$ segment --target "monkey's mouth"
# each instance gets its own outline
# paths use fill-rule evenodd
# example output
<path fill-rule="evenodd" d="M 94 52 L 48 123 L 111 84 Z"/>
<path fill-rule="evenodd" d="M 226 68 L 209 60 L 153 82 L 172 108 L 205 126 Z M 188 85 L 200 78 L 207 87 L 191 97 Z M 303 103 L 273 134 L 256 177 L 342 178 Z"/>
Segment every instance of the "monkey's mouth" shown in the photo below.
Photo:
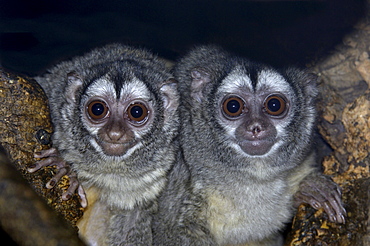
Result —
<path fill-rule="evenodd" d="M 100 141 L 98 142 L 102 149 L 105 154 L 111 156 L 122 156 L 127 153 L 128 150 L 135 146 L 137 142 L 136 141 L 122 142 L 124 143 L 116 142 L 112 142 Z"/>
<path fill-rule="evenodd" d="M 265 154 L 268 153 L 274 144 L 275 142 L 271 140 L 267 139 L 261 140 L 255 139 L 257 140 L 248 140 L 240 141 L 238 144 L 245 153 L 252 156 L 260 156 Z"/>

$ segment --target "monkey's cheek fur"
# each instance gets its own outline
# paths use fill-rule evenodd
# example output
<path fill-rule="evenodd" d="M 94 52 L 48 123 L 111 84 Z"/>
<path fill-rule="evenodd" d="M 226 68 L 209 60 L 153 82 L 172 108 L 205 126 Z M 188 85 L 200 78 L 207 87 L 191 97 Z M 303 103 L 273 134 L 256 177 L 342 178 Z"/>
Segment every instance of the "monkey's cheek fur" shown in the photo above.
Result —
<path fill-rule="evenodd" d="M 273 141 L 265 140 L 257 140 L 249 141 L 251 140 L 246 140 L 238 143 L 242 150 L 247 154 L 253 156 L 259 156 L 268 153 L 274 144 L 274 142 Z"/>
<path fill-rule="evenodd" d="M 122 156 L 126 154 L 128 150 L 135 146 L 136 144 L 136 142 L 132 141 L 124 143 L 117 143 L 103 142 L 103 141 L 99 143 L 102 148 L 103 152 L 107 155 L 112 156 Z"/>

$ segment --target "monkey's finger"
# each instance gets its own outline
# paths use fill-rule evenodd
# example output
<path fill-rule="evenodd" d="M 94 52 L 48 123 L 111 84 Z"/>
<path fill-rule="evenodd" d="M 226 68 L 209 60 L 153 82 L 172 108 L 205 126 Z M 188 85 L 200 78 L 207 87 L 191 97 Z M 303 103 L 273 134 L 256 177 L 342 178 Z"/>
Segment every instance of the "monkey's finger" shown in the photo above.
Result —
<path fill-rule="evenodd" d="M 66 168 L 60 168 L 56 174 L 57 175 L 53 176 L 51 180 L 46 184 L 46 188 L 50 189 L 54 187 L 56 184 L 68 171 Z"/>
<path fill-rule="evenodd" d="M 335 193 L 335 195 L 334 195 L 336 203 L 338 204 L 341 210 L 341 213 L 344 213 L 342 214 L 347 215 L 346 209 L 343 206 L 342 200 L 341 197 L 341 191 L 338 192 L 340 193 Z"/>
<path fill-rule="evenodd" d="M 64 200 L 69 200 L 72 196 L 73 194 L 76 190 L 79 184 L 77 180 L 70 178 L 70 185 L 67 190 L 67 191 L 63 193 L 62 198 Z"/>
<path fill-rule="evenodd" d="M 321 193 L 319 190 L 313 190 L 310 192 L 299 192 L 299 196 L 298 197 L 304 202 L 309 204 L 314 208 L 318 210 L 318 209 L 322 208 L 324 203 L 325 203 L 326 199 Z"/>
<path fill-rule="evenodd" d="M 308 199 L 308 204 L 309 204 L 314 208 L 317 210 L 323 207 L 322 202 L 319 201 L 312 197 L 313 198 Z"/>
<path fill-rule="evenodd" d="M 42 150 L 38 152 L 37 151 L 34 155 L 35 158 L 43 158 L 53 156 L 57 156 L 58 154 L 58 150 L 57 152 L 56 148 L 49 148 L 51 149 Z"/>
<path fill-rule="evenodd" d="M 320 202 L 319 202 L 312 196 L 306 195 L 308 194 L 304 194 L 301 192 L 297 192 L 294 196 L 294 206 L 297 207 L 302 203 L 304 203 L 308 204 L 313 207 L 313 208 L 318 209 L 322 207 Z"/>
<path fill-rule="evenodd" d="M 335 219 L 331 219 L 331 221 L 344 224 L 345 223 L 345 219 L 346 211 L 342 205 L 342 203 L 335 198 L 335 196 L 332 198 L 330 198 L 328 199 L 327 206 L 323 207 L 329 216 L 329 211 L 327 211 L 326 207 L 330 207 L 331 213 L 333 214 L 330 216 L 335 217 Z"/>
<path fill-rule="evenodd" d="M 58 161 L 57 157 L 49 157 L 40 161 L 38 161 L 30 165 L 27 170 L 28 170 L 28 172 L 32 173 L 38 170 L 43 167 L 48 166 L 54 165 Z"/>
<path fill-rule="evenodd" d="M 87 207 L 87 200 L 85 192 L 83 188 L 78 181 L 76 173 L 71 169 L 69 169 L 68 176 L 70 179 L 70 185 L 66 192 L 62 195 L 62 199 L 65 200 L 66 200 L 70 199 L 75 191 L 77 190 L 80 198 L 80 203 L 83 208 Z M 78 191 L 77 189 L 78 187 Z"/>
<path fill-rule="evenodd" d="M 342 194 L 342 188 L 339 186 L 336 187 L 337 193 L 340 197 Z"/>
<path fill-rule="evenodd" d="M 78 189 L 78 193 L 80 198 L 80 203 L 83 208 L 86 208 L 88 204 L 85 191 L 84 190 L 82 186 L 83 185 L 79 185 Z"/>
<path fill-rule="evenodd" d="M 329 202 L 327 202 L 323 204 L 324 211 L 326 212 L 329 218 L 329 221 L 336 223 L 341 223 L 336 219 L 338 219 L 336 215 L 336 213 L 334 209 L 330 206 L 329 207 Z"/>
<path fill-rule="evenodd" d="M 336 220 L 337 218 L 338 223 L 345 224 L 346 220 L 344 214 L 341 213 L 336 215 Z"/>
<path fill-rule="evenodd" d="M 341 191 L 339 191 L 340 193 L 336 194 L 335 193 L 335 198 L 337 205 L 338 203 L 341 209 L 341 212 L 345 217 L 347 214 L 346 210 L 343 206 L 341 197 Z"/>
<path fill-rule="evenodd" d="M 337 185 L 332 191 L 325 195 L 327 201 L 325 203 L 324 209 L 327 214 L 329 215 L 330 221 L 340 223 L 345 223 L 345 219 L 346 211 L 342 204 L 341 195 L 341 188 Z"/>

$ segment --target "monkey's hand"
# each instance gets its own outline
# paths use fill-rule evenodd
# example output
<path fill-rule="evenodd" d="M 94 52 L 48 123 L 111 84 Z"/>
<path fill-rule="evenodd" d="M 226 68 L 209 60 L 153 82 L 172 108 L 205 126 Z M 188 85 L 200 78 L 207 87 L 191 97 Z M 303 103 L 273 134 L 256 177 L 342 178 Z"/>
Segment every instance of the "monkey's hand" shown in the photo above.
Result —
<path fill-rule="evenodd" d="M 56 148 L 52 148 L 45 150 L 43 150 L 34 154 L 34 158 L 45 158 L 29 166 L 28 171 L 32 173 L 46 166 L 56 166 L 58 172 L 52 178 L 46 185 L 46 188 L 50 189 L 54 187 L 61 178 L 65 175 L 69 176 L 70 181 L 70 185 L 67 190 L 67 191 L 62 194 L 62 199 L 66 200 L 70 199 L 75 191 L 77 190 L 80 198 L 80 203 L 83 208 L 87 207 L 87 200 L 85 192 L 78 180 L 76 173 L 72 170 L 70 165 L 64 160 L 60 157 L 58 152 Z"/>
<path fill-rule="evenodd" d="M 318 209 L 323 208 L 329 217 L 329 221 L 337 223 L 345 223 L 346 211 L 342 204 L 341 195 L 341 190 L 339 186 L 335 183 L 328 177 L 323 175 L 309 175 L 299 184 L 299 189 L 294 196 L 294 205 L 297 207 L 302 203 L 310 204 L 313 208 Z"/>

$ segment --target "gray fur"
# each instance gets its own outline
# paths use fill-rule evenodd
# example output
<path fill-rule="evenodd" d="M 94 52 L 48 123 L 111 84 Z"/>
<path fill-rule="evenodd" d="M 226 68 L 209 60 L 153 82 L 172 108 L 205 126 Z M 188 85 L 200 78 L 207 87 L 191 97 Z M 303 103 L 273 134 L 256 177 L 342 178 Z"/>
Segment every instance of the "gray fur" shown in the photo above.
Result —
<path fill-rule="evenodd" d="M 53 145 L 59 152 L 62 158 L 71 164 L 79 179 L 85 189 L 93 188 L 98 191 L 98 204 L 106 210 L 106 215 L 102 215 L 107 226 L 107 231 L 100 234 L 105 238 L 98 239 L 109 245 L 150 245 L 152 240 L 151 233 L 151 214 L 156 211 L 157 206 L 156 201 L 157 197 L 166 184 L 166 175 L 174 161 L 177 147 L 174 140 L 178 132 L 177 128 L 179 123 L 177 111 L 178 99 L 176 84 L 171 81 L 172 76 L 162 61 L 146 50 L 133 48 L 118 44 L 112 44 L 92 51 L 84 55 L 59 64 L 54 67 L 41 77 L 36 78 L 48 95 L 50 104 L 52 121 L 54 126 Z M 94 146 L 96 136 L 92 133 L 93 129 L 84 120 L 82 112 L 89 97 L 86 93 L 91 91 L 104 94 L 107 89 L 104 83 L 110 84 L 117 95 L 111 100 L 124 100 L 120 93 L 122 90 L 125 97 L 130 97 L 133 93 L 149 97 L 146 101 L 153 106 L 153 112 L 154 117 L 145 129 L 145 133 L 136 133 L 139 142 L 123 156 L 108 156 L 103 151 L 99 151 L 100 146 Z M 136 91 L 135 85 L 132 81 L 137 81 L 148 92 Z M 87 238 L 88 243 L 95 244 Z M 127 90 L 134 91 L 131 95 Z M 97 209 L 98 213 L 104 209 Z"/>
<path fill-rule="evenodd" d="M 333 196 L 337 197 L 338 190 L 333 182 L 315 171 L 313 140 L 316 114 L 314 104 L 317 93 L 315 76 L 300 70 L 291 68 L 280 72 L 268 66 L 253 63 L 245 59 L 234 56 L 217 47 L 211 46 L 201 46 L 193 50 L 178 63 L 174 71 L 175 77 L 178 81 L 181 98 L 180 113 L 182 122 L 180 140 L 183 153 L 179 154 L 176 166 L 171 170 L 168 187 L 160 198 L 160 210 L 157 215 L 154 230 L 154 245 L 282 245 L 280 233 L 291 219 L 293 212 L 293 195 L 297 192 L 299 184 L 306 180 L 314 183 L 316 179 L 324 183 L 320 188 Z M 285 118 L 272 120 L 277 133 L 274 144 L 268 152 L 262 155 L 251 155 L 242 150 L 234 139 L 232 125 L 221 119 L 220 108 L 220 101 L 224 94 L 236 94 L 246 92 L 258 99 L 261 95 L 279 92 L 285 95 L 289 102 L 289 110 Z"/>

